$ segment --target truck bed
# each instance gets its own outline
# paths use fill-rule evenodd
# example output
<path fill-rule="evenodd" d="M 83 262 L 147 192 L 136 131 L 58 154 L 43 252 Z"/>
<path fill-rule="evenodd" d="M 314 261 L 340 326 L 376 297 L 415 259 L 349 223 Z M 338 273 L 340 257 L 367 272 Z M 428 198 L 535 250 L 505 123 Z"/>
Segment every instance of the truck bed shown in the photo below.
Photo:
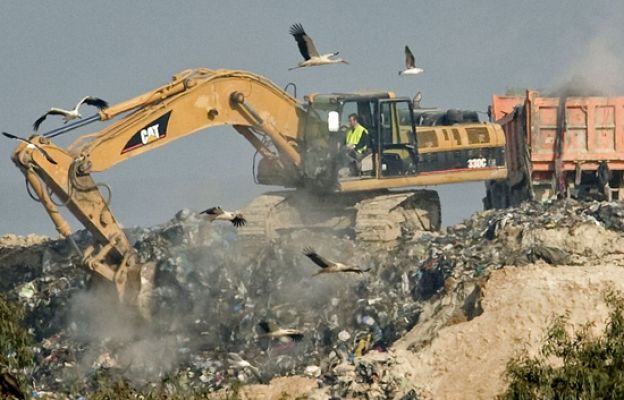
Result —
<path fill-rule="evenodd" d="M 507 143 L 519 144 L 516 135 L 524 135 L 526 142 L 530 149 L 530 159 L 534 171 L 554 171 L 554 162 L 557 149 L 557 134 L 562 135 L 561 157 L 563 170 L 574 170 L 578 162 L 583 170 L 597 168 L 599 162 L 607 162 L 610 170 L 624 170 L 624 97 L 574 97 L 564 98 L 540 97 L 537 92 L 529 91 L 526 97 L 493 96 L 492 105 L 492 113 L 496 121 L 502 125 L 506 135 Z M 522 147 L 509 147 L 508 157 L 517 158 L 521 155 Z M 565 105 L 565 122 L 559 114 L 561 105 Z M 508 168 L 513 169 L 515 164 L 511 159 Z M 516 107 L 524 107 L 524 111 Z"/>
<path fill-rule="evenodd" d="M 624 97 L 541 97 L 537 91 L 528 90 L 525 96 L 492 96 L 491 119 L 502 126 L 506 140 L 505 154 L 508 173 L 508 178 L 504 186 L 499 185 L 494 189 L 489 185 L 489 196 L 493 202 L 498 203 L 495 197 L 506 196 L 512 200 L 506 200 L 497 204 L 514 204 L 526 197 L 536 198 L 536 187 L 546 190 L 544 199 L 564 192 L 569 196 L 575 196 L 592 185 L 611 199 L 613 188 L 624 189 Z"/>

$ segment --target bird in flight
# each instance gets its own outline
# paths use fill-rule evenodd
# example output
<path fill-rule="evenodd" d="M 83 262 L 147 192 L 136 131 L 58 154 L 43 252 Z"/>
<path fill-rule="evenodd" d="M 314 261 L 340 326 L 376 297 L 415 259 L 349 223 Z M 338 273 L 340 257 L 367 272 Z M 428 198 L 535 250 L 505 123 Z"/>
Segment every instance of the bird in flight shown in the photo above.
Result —
<path fill-rule="evenodd" d="M 239 212 L 231 212 L 225 211 L 219 206 L 215 207 L 211 207 L 199 213 L 202 214 L 206 214 L 211 222 L 218 220 L 230 221 L 235 227 L 240 227 L 246 225 L 246 220 L 243 215 Z"/>
<path fill-rule="evenodd" d="M 339 53 L 337 52 L 320 55 L 315 46 L 312 40 L 305 32 L 301 24 L 295 24 L 290 27 L 289 33 L 295 38 L 302 57 L 303 56 L 304 60 L 294 67 L 288 68 L 291 70 L 299 68 L 324 65 L 329 64 L 336 64 L 340 63 L 349 64 L 346 60 L 339 58 L 335 58 Z"/>
<path fill-rule="evenodd" d="M 314 276 L 324 273 L 352 272 L 361 274 L 370 270 L 371 269 L 362 269 L 358 267 L 346 265 L 335 261 L 331 260 L 319 255 L 315 250 L 307 246 L 304 250 L 304 255 L 306 256 L 322 269 L 313 275 Z"/>
<path fill-rule="evenodd" d="M 48 115 L 62 115 L 65 123 L 69 122 L 71 120 L 83 118 L 82 117 L 78 110 L 83 103 L 89 105 L 97 107 L 101 110 L 108 107 L 108 103 L 105 101 L 99 98 L 91 96 L 86 96 L 71 110 L 67 110 L 53 107 L 35 121 L 33 125 L 34 130 L 37 131 L 42 122 L 45 120 Z"/>
<path fill-rule="evenodd" d="M 258 324 L 265 334 L 271 338 L 289 341 L 301 341 L 304 336 L 303 331 L 295 329 L 287 329 L 279 327 L 278 325 L 271 321 L 262 321 Z"/>
<path fill-rule="evenodd" d="M 405 47 L 405 70 L 399 71 L 399 75 L 415 75 L 424 72 L 424 70 L 415 66 L 415 59 L 413 54 L 407 45 Z"/>
<path fill-rule="evenodd" d="M 46 160 L 52 164 L 57 165 L 57 162 L 50 156 L 48 152 L 39 145 L 31 142 L 30 140 L 5 132 L 2 132 L 3 135 L 8 138 L 18 140 L 27 143 L 27 147 L 37 149 L 46 159 Z"/>

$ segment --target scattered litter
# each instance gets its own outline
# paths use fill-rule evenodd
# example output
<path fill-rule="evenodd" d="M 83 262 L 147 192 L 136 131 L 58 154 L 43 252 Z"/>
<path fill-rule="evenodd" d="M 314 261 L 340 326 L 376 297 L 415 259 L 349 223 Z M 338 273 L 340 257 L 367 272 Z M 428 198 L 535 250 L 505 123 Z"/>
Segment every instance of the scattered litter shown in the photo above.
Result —
<path fill-rule="evenodd" d="M 349 238 L 304 230 L 286 233 L 269 244 L 246 243 L 231 226 L 212 224 L 185 210 L 165 224 L 148 229 L 140 228 L 126 230 L 142 261 L 156 261 L 153 320 L 149 325 L 118 305 L 110 284 L 102 291 L 65 240 L 42 240 L 28 247 L 12 236 L 10 243 L 0 240 L 3 279 L 0 288 L 10 300 L 20 302 L 27 311 L 26 321 L 35 339 L 36 366 L 28 380 L 38 383 L 32 397 L 41 397 L 43 393 L 69 390 L 77 380 L 103 370 L 126 377 L 138 385 L 147 385 L 167 377 L 172 386 L 215 391 L 237 380 L 247 383 L 268 382 L 272 377 L 299 374 L 317 378 L 322 386 L 330 387 L 335 398 L 364 393 L 370 398 L 415 399 L 415 393 L 397 383 L 384 372 L 393 363 L 386 350 L 417 323 L 424 305 L 444 291 L 453 290 L 468 281 L 486 277 L 489 271 L 507 265 L 521 266 L 530 263 L 574 265 L 608 261 L 618 265 L 624 264 L 624 204 L 563 201 L 552 204 L 524 204 L 514 209 L 485 211 L 440 232 L 418 233 L 387 252 L 368 244 L 357 244 Z M 336 260 L 346 261 L 354 253 L 370 271 L 364 274 L 335 274 L 324 279 L 312 279 L 310 262 L 301 253 L 307 245 Z M 260 328 L 260 321 L 273 321 L 277 326 L 301 333 L 300 340 L 276 341 Z M 73 237 L 82 248 L 93 242 L 88 232 L 78 232 Z M 380 355 L 382 361 L 371 363 L 366 354 Z"/>

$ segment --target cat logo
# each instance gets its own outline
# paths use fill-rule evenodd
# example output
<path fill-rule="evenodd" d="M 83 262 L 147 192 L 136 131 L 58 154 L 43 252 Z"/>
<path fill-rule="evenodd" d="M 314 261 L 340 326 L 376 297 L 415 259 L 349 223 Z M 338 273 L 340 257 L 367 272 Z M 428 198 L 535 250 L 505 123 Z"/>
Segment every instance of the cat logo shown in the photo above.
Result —
<path fill-rule="evenodd" d="M 144 145 L 152 141 L 159 139 L 160 137 L 158 127 L 159 129 L 159 124 L 155 124 L 155 125 L 149 127 L 145 129 L 142 129 L 140 133 L 141 137 L 141 140 Z"/>
<path fill-rule="evenodd" d="M 121 152 L 122 154 L 135 149 L 155 142 L 165 137 L 166 137 L 168 124 L 171 113 L 170 111 L 156 119 L 134 134 L 126 144 Z"/>

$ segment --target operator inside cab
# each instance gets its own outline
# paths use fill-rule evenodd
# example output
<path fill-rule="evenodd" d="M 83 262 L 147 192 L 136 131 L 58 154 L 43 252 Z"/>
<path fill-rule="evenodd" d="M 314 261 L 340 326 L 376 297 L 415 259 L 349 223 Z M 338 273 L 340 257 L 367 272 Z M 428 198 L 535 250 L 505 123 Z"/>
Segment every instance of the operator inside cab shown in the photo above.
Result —
<path fill-rule="evenodd" d="M 350 129 L 346 131 L 345 142 L 342 153 L 343 155 L 343 161 L 344 167 L 349 169 L 340 173 L 341 176 L 359 176 L 361 172 L 361 160 L 367 155 L 367 151 L 369 147 L 369 139 L 368 130 L 359 123 L 359 118 L 357 114 L 351 113 L 348 118 Z"/>
<path fill-rule="evenodd" d="M 355 150 L 356 153 L 363 154 L 367 150 L 368 144 L 368 132 L 366 128 L 360 124 L 358 115 L 354 113 L 349 115 L 348 120 L 351 129 L 347 131 L 345 139 L 345 145 L 347 148 Z"/>

